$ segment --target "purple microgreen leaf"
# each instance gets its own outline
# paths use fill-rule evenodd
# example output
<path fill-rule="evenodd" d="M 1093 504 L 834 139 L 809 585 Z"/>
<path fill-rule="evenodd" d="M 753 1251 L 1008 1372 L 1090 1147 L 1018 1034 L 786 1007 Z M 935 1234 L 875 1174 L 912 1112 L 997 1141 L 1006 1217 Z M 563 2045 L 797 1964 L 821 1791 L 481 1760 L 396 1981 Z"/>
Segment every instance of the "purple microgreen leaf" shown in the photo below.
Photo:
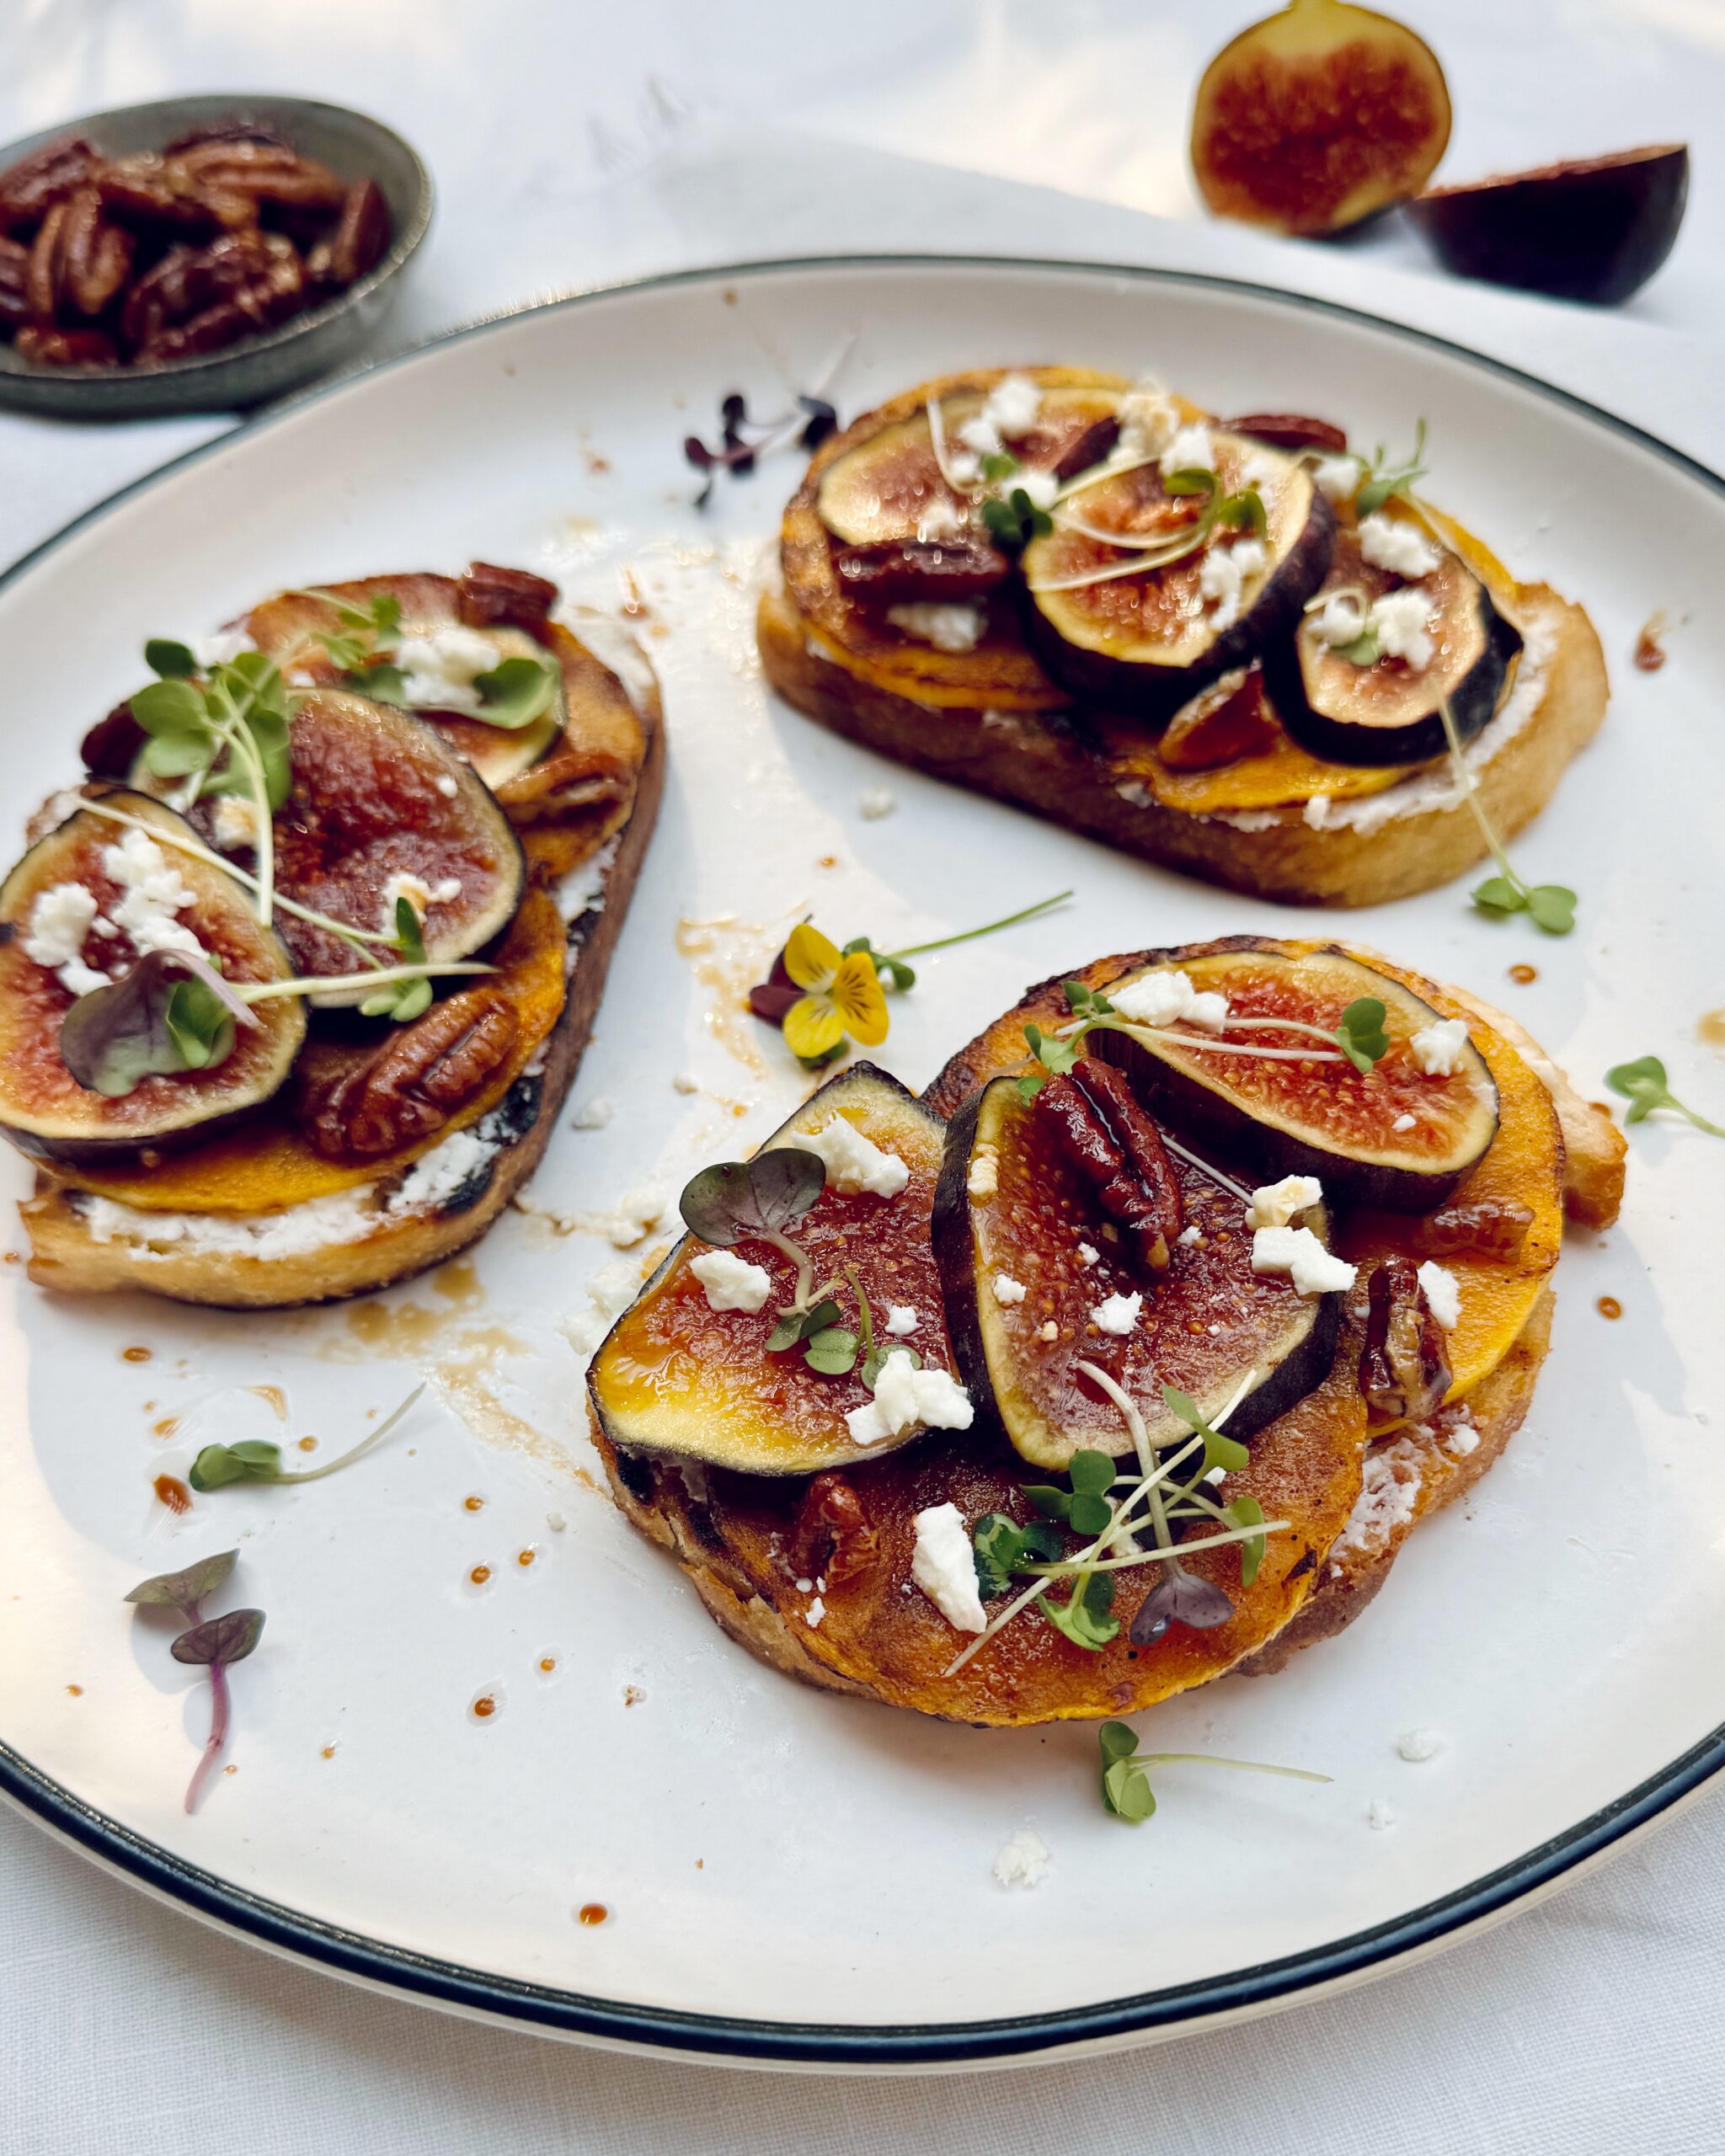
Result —
<path fill-rule="evenodd" d="M 67 1011 L 60 1027 L 59 1050 L 68 1070 L 79 1085 L 112 1098 L 130 1094 L 147 1075 L 170 1075 L 218 1064 L 231 1051 L 235 1025 L 254 1027 L 259 1022 L 207 961 L 190 953 L 158 949 L 143 954 L 122 979 L 79 997 Z"/>
<path fill-rule="evenodd" d="M 265 1622 L 264 1613 L 258 1609 L 240 1609 L 198 1625 L 175 1638 L 169 1651 L 179 1662 L 196 1666 L 230 1665 L 248 1657 L 256 1647 Z"/>
<path fill-rule="evenodd" d="M 142 1582 L 123 1598 L 128 1603 L 141 1605 L 163 1605 L 183 1608 L 193 1605 L 221 1587 L 231 1574 L 239 1556 L 238 1550 L 229 1550 L 205 1558 L 177 1572 L 152 1577 Z"/>
<path fill-rule="evenodd" d="M 825 1167 L 819 1155 L 789 1146 L 763 1152 L 749 1162 L 722 1162 L 701 1171 L 686 1185 L 679 1201 L 681 1214 L 691 1232 L 704 1241 L 725 1248 L 748 1235 L 776 1235 L 809 1211 L 825 1187 Z"/>
<path fill-rule="evenodd" d="M 1195 1630 L 1210 1629 L 1226 1622 L 1234 1614 L 1234 1602 L 1221 1588 L 1170 1561 L 1162 1579 L 1142 1603 L 1130 1625 L 1130 1638 L 1135 1645 L 1147 1646 L 1161 1636 L 1171 1623 L 1178 1622 Z"/>
<path fill-rule="evenodd" d="M 808 417 L 798 435 L 799 446 L 809 450 L 816 448 L 836 430 L 838 422 L 836 407 L 823 398 L 799 395 L 795 401 Z"/>

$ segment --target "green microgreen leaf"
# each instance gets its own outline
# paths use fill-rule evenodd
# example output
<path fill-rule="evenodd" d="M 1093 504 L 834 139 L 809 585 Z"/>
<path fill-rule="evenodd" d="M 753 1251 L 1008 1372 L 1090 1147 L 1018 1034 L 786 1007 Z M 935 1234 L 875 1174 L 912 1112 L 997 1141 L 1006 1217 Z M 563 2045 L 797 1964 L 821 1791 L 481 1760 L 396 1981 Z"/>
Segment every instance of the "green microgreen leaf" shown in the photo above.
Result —
<path fill-rule="evenodd" d="M 984 455 L 980 461 L 980 476 L 987 483 L 995 484 L 1012 477 L 1019 468 L 1017 459 L 1008 453 L 996 452 Z"/>
<path fill-rule="evenodd" d="M 1214 472 L 1200 467 L 1183 467 L 1165 477 L 1162 482 L 1165 494 L 1178 498 L 1199 496 L 1208 499 L 1215 495 L 1219 486 L 1217 476 Z"/>
<path fill-rule="evenodd" d="M 1565 887 L 1546 885 L 1530 888 L 1527 896 L 1528 910 L 1535 925 L 1548 934 L 1566 935 L 1574 928 L 1577 893 Z"/>
<path fill-rule="evenodd" d="M 1055 1602 L 1047 1594 L 1038 1596 L 1037 1605 L 1049 1622 L 1073 1644 L 1089 1652 L 1099 1652 L 1119 1634 L 1119 1621 L 1110 1614 L 1114 1596 L 1114 1581 L 1112 1573 L 1097 1572 L 1076 1576 L 1071 1593 L 1065 1602 Z"/>
<path fill-rule="evenodd" d="M 1167 1410 L 1204 1440 L 1205 1448 L 1202 1471 L 1205 1475 L 1219 1466 L 1229 1472 L 1237 1472 L 1249 1465 L 1250 1454 L 1243 1445 L 1211 1427 L 1188 1394 L 1165 1384 L 1162 1388 L 1162 1396 Z"/>
<path fill-rule="evenodd" d="M 1695 1127 L 1709 1134 L 1725 1138 L 1725 1129 L 1688 1107 L 1671 1091 L 1665 1067 L 1658 1058 L 1651 1055 L 1612 1067 L 1605 1075 L 1605 1083 L 1612 1090 L 1627 1097 L 1631 1103 L 1624 1116 L 1626 1124 L 1642 1122 L 1654 1109 L 1668 1109 L 1683 1117 Z"/>
<path fill-rule="evenodd" d="M 519 655 L 503 659 L 498 666 L 474 677 L 474 686 L 483 699 L 477 716 L 483 723 L 505 730 L 517 731 L 532 723 L 547 711 L 559 691 L 561 671 L 551 659 Z"/>
<path fill-rule="evenodd" d="M 408 702 L 405 671 L 398 665 L 386 661 L 368 664 L 356 670 L 350 670 L 346 677 L 349 686 L 376 701 L 406 708 Z"/>
<path fill-rule="evenodd" d="M 1044 1034 L 1039 1027 L 1031 1022 L 1023 1027 L 1026 1040 L 1037 1060 L 1050 1073 L 1064 1073 L 1071 1070 L 1081 1052 L 1078 1042 Z"/>
<path fill-rule="evenodd" d="M 232 1572 L 240 1554 L 237 1549 L 213 1554 L 176 1572 L 152 1577 L 141 1582 L 123 1598 L 126 1603 L 141 1605 L 191 1608 L 223 1585 Z"/>
<path fill-rule="evenodd" d="M 407 1023 L 420 1016 L 430 1006 L 433 993 L 430 979 L 423 976 L 387 983 L 359 1004 L 362 1017 L 388 1017 L 397 1023 Z M 405 895 L 397 898 L 394 913 L 394 945 L 403 964 L 422 967 L 429 963 L 420 919 L 410 900 Z"/>
<path fill-rule="evenodd" d="M 1523 891 L 1506 877 L 1494 876 L 1484 881 L 1470 894 L 1473 905 L 1481 910 L 1505 915 L 1520 910 L 1525 902 Z"/>
<path fill-rule="evenodd" d="M 1226 1508 L 1226 1517 L 1235 1527 L 1242 1528 L 1263 1525 L 1266 1516 L 1262 1504 L 1254 1497 L 1242 1494 Z M 1266 1537 L 1260 1534 L 1242 1542 L 1242 1588 L 1250 1588 L 1256 1579 L 1267 1545 Z"/>
<path fill-rule="evenodd" d="M 1370 996 L 1356 999 L 1345 1009 L 1334 1036 L 1338 1047 L 1360 1073 L 1366 1074 L 1387 1054 L 1391 1042 L 1386 1027 L 1386 1009 L 1382 1001 Z"/>
<path fill-rule="evenodd" d="M 1349 643 L 1338 648 L 1339 657 L 1358 667 L 1364 668 L 1375 664 L 1381 654 L 1381 647 L 1378 632 L 1369 626 L 1360 635 Z"/>
<path fill-rule="evenodd" d="M 226 1059 L 234 1043 L 234 1021 L 220 996 L 199 979 L 187 979 L 176 982 L 168 990 L 161 1021 L 184 1070 L 211 1068 Z"/>
<path fill-rule="evenodd" d="M 152 638 L 146 642 L 143 654 L 146 663 L 154 673 L 164 678 L 189 677 L 199 671 L 196 659 L 189 647 L 175 640 Z"/>
<path fill-rule="evenodd" d="M 1100 1495 L 1110 1489 L 1115 1478 L 1116 1468 L 1112 1456 L 1097 1449 L 1083 1449 L 1075 1452 L 1069 1465 L 1069 1476 L 1074 1492 Z"/>
<path fill-rule="evenodd" d="M 847 1374 L 856 1365 L 859 1345 L 857 1335 L 842 1327 L 827 1326 L 816 1332 L 808 1342 L 804 1356 L 809 1367 L 821 1374 L 836 1376 Z"/>
<path fill-rule="evenodd" d="M 1256 488 L 1247 488 L 1223 498 L 1216 507 L 1216 521 L 1231 528 L 1247 530 L 1260 539 L 1268 536 L 1268 518 L 1261 496 Z"/>
<path fill-rule="evenodd" d="M 211 1067 L 232 1051 L 237 1022 L 251 1027 L 258 1023 L 244 1004 L 205 960 L 190 953 L 158 949 L 143 954 L 120 979 L 90 991 L 73 1001 L 61 1021 L 57 1041 L 61 1059 L 77 1083 L 108 1098 L 125 1097 L 147 1077 Z M 195 986 L 195 997 L 179 993 Z"/>
<path fill-rule="evenodd" d="M 1023 488 L 1014 488 L 1005 499 L 995 498 L 984 501 L 980 510 L 985 526 L 999 546 L 1013 552 L 1021 549 L 1033 537 L 1044 536 L 1053 529 L 1052 520 L 1047 512 L 1034 506 Z"/>
<path fill-rule="evenodd" d="M 1386 448 L 1380 444 L 1355 495 L 1355 508 L 1361 517 L 1375 513 L 1393 496 L 1407 495 L 1428 470 L 1423 462 L 1427 430 L 1423 417 L 1417 422 L 1414 446 L 1411 456 L 1403 464 L 1392 467 L 1387 466 Z"/>
<path fill-rule="evenodd" d="M 1052 1485 L 1022 1486 L 1022 1494 L 1037 1513 L 1047 1520 L 1065 1522 L 1069 1518 L 1072 1500 L 1072 1492 Z"/>
<path fill-rule="evenodd" d="M 1499 916 L 1525 910 L 1544 933 L 1566 935 L 1573 930 L 1577 894 L 1565 887 L 1550 885 L 1529 888 L 1516 873 L 1505 849 L 1480 800 L 1448 698 L 1439 696 L 1439 706 L 1453 773 L 1498 873 L 1476 887 L 1470 897 L 1478 910 Z"/>
<path fill-rule="evenodd" d="M 1007 1593 L 1015 1573 L 1037 1563 L 1056 1561 L 1062 1551 L 1059 1531 L 1046 1520 L 1020 1525 L 1003 1513 L 991 1513 L 978 1520 L 972 1532 L 980 1595 L 985 1599 Z"/>
<path fill-rule="evenodd" d="M 280 1480 L 280 1446 L 269 1441 L 248 1440 L 232 1446 L 213 1444 L 200 1449 L 188 1473 L 190 1487 L 201 1493 L 245 1481 L 271 1482 Z"/>
<path fill-rule="evenodd" d="M 1137 1734 L 1125 1723 L 1112 1721 L 1103 1724 L 1097 1733 L 1102 1767 L 1102 1795 L 1107 1811 L 1133 1823 L 1149 1818 L 1156 1811 L 1156 1801 L 1141 1764 L 1135 1757 L 1139 1742 Z"/>

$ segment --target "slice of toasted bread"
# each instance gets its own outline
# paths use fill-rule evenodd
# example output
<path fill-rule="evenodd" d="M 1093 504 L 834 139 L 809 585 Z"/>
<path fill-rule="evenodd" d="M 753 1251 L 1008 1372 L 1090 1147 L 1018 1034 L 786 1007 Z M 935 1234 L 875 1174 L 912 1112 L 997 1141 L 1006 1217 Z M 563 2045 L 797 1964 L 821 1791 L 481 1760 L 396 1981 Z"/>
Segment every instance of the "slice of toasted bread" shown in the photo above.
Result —
<path fill-rule="evenodd" d="M 43 1169 L 21 1211 L 30 1241 L 29 1278 L 61 1293 L 146 1290 L 192 1302 L 227 1307 L 278 1307 L 370 1293 L 445 1261 L 482 1235 L 539 1163 L 585 1046 L 657 814 L 665 777 L 665 735 L 655 694 L 641 698 L 646 749 L 626 819 L 601 851 L 597 889 L 568 924 L 565 991 L 560 1012 L 533 1062 L 480 1120 L 451 1134 L 383 1183 L 370 1182 L 259 1215 L 160 1214 L 120 1204 Z"/>
<path fill-rule="evenodd" d="M 909 766 L 1015 804 L 1143 857 L 1240 891 L 1283 902 L 1357 907 L 1386 903 L 1451 881 L 1487 853 L 1477 823 L 1442 766 L 1357 799 L 1199 813 L 1158 801 L 1119 743 L 1119 729 L 1100 734 L 1071 711 L 1006 710 L 916 701 L 864 678 L 801 616 L 782 590 L 767 590 L 758 605 L 757 639 L 767 680 L 790 704 L 830 729 Z M 1606 708 L 1606 676 L 1599 641 L 1586 614 L 1545 585 L 1517 588 L 1513 610 L 1527 650 L 1505 707 L 1480 738 L 1475 772 L 1481 804 L 1503 835 L 1514 835 L 1542 810 L 1570 760 L 1596 733 Z"/>

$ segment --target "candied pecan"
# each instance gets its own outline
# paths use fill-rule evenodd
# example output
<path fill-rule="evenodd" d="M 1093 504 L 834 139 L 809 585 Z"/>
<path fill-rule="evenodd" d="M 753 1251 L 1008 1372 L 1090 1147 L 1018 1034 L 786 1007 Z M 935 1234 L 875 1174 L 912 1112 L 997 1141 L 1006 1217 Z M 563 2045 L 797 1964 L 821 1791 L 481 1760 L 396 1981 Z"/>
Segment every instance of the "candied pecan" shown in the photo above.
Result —
<path fill-rule="evenodd" d="M 310 1059 L 296 1107 L 301 1123 L 313 1149 L 328 1159 L 368 1160 L 430 1136 L 481 1090 L 509 1056 L 519 1035 L 519 1022 L 505 993 L 492 985 L 461 991 L 433 1006 L 419 1019 L 396 1030 L 360 1060 L 338 1058 L 333 1069 Z"/>
<path fill-rule="evenodd" d="M 796 1578 L 824 1579 L 828 1588 L 838 1588 L 874 1567 L 879 1561 L 879 1535 L 870 1524 L 861 1497 L 842 1473 L 829 1471 L 815 1476 L 809 1484 L 798 1514 L 787 1553 Z"/>
<path fill-rule="evenodd" d="M 114 161 L 99 170 L 94 180 L 105 209 L 120 221 L 148 233 L 171 232 L 192 238 L 257 222 L 256 200 L 248 195 L 200 184 L 178 164 L 152 152 L 142 152 Z"/>
<path fill-rule="evenodd" d="M 147 736 L 134 716 L 129 701 L 119 704 L 86 733 L 79 751 L 86 770 L 95 776 L 124 778 L 128 776 Z"/>
<path fill-rule="evenodd" d="M 1156 745 L 1162 762 L 1175 770 L 1210 769 L 1266 750 L 1275 744 L 1281 729 L 1264 694 L 1261 667 L 1255 664 L 1225 674 L 1176 713 Z"/>
<path fill-rule="evenodd" d="M 30 232 L 53 205 L 89 180 L 99 163 L 93 146 L 83 138 L 73 136 L 47 144 L 0 173 L 0 232 L 16 235 Z"/>
<path fill-rule="evenodd" d="M 553 582 L 526 572 L 474 560 L 458 579 L 457 605 L 460 621 L 472 627 L 506 623 L 535 632 L 544 627 L 550 608 L 558 600 L 558 588 Z"/>
<path fill-rule="evenodd" d="M 157 263 L 134 281 L 124 301 L 118 320 L 121 339 L 134 350 L 148 344 L 167 327 L 181 323 L 195 308 L 192 280 L 200 251 L 182 243 L 170 247 Z"/>
<path fill-rule="evenodd" d="M 175 178 L 206 196 L 212 192 L 247 197 L 255 204 L 269 203 L 277 207 L 332 211 L 341 209 L 348 189 L 330 168 L 281 143 L 253 140 L 205 140 L 164 162 Z"/>
<path fill-rule="evenodd" d="M 14 327 L 29 319 L 28 278 L 30 249 L 21 243 L 0 236 L 0 328 Z"/>
<path fill-rule="evenodd" d="M 1370 1407 L 1382 1416 L 1417 1422 L 1426 1419 L 1439 1408 L 1452 1380 L 1444 1333 L 1432 1314 L 1413 1259 L 1398 1256 L 1382 1260 L 1370 1275 L 1366 1332 L 1359 1367 L 1359 1388 Z"/>
<path fill-rule="evenodd" d="M 1119 424 L 1118 419 L 1110 415 L 1096 420 L 1075 438 L 1051 468 L 1054 478 L 1063 483 L 1106 459 L 1113 451 L 1119 440 Z"/>
<path fill-rule="evenodd" d="M 68 209 L 67 199 L 57 200 L 44 216 L 31 248 L 26 275 L 26 298 L 30 320 L 40 328 L 51 328 L 56 321 L 63 286 L 64 263 L 63 235 Z"/>
<path fill-rule="evenodd" d="M 376 265 L 389 247 L 393 224 L 384 196 L 376 183 L 367 178 L 348 188 L 335 230 L 329 240 L 329 280 L 343 288 L 352 284 Z"/>
<path fill-rule="evenodd" d="M 124 287 L 131 273 L 134 248 L 133 237 L 104 217 L 100 195 L 93 186 L 83 186 L 66 199 L 61 237 L 60 285 L 69 307 L 88 318 L 100 315 Z"/>
<path fill-rule="evenodd" d="M 985 542 L 959 539 L 934 542 L 903 540 L 846 547 L 836 553 L 836 566 L 841 590 L 860 598 L 892 602 L 921 599 L 957 600 L 985 594 L 1005 582 L 1012 568 L 1006 554 Z"/>
<path fill-rule="evenodd" d="M 1290 452 L 1311 448 L 1332 454 L 1345 453 L 1348 445 L 1346 432 L 1331 423 L 1309 416 L 1288 414 L 1253 414 L 1220 422 L 1223 431 L 1250 436 Z"/>
<path fill-rule="evenodd" d="M 1419 1223 L 1415 1233 L 1418 1248 L 1427 1255 L 1439 1257 L 1465 1252 L 1508 1262 L 1518 1257 L 1534 1219 L 1532 1209 L 1524 1204 L 1499 1202 L 1483 1202 L 1445 1206 Z"/>
<path fill-rule="evenodd" d="M 93 328 L 65 329 L 28 324 L 19 330 L 13 343 L 20 357 L 40 364 L 75 366 L 112 363 L 119 356 L 114 340 L 104 332 Z"/>
<path fill-rule="evenodd" d="M 1095 1188 L 1103 1208 L 1127 1230 L 1129 1246 L 1137 1263 L 1153 1270 L 1165 1270 L 1184 1219 L 1180 1185 L 1155 1121 L 1137 1100 L 1123 1073 L 1096 1059 L 1081 1055 L 1070 1074 L 1049 1079 L 1035 1097 L 1034 1110 L 1052 1129 L 1065 1151 Z"/>

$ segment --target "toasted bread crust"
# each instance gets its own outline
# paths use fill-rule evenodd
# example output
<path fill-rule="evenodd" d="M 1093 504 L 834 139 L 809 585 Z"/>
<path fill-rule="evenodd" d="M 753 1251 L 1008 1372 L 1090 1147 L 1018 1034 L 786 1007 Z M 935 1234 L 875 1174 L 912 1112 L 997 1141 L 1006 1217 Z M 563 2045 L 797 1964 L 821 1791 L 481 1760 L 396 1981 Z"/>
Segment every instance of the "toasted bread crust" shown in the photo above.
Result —
<path fill-rule="evenodd" d="M 1453 880 L 1486 856 L 1476 820 L 1463 803 L 1407 812 L 1365 832 L 1342 822 L 1311 826 L 1297 804 L 1252 815 L 1250 826 L 1124 796 L 1110 765 L 1070 717 L 1059 712 L 998 711 L 916 702 L 862 679 L 818 636 L 782 591 L 767 590 L 758 605 L 757 639 L 767 680 L 790 704 L 830 729 L 916 768 L 1023 807 L 1139 856 L 1253 895 L 1291 903 L 1356 907 L 1386 903 Z M 1538 707 L 1478 774 L 1478 793 L 1487 814 L 1506 836 L 1519 830 L 1543 808 L 1567 764 L 1596 732 L 1604 718 L 1608 686 L 1600 642 L 1586 614 L 1545 585 L 1517 588 L 1514 617 L 1550 650 Z"/>
<path fill-rule="evenodd" d="M 89 1234 L 67 1192 L 40 1173 L 35 1194 L 19 1208 L 32 1246 L 28 1274 L 38 1284 L 63 1293 L 144 1291 L 216 1307 L 285 1307 L 373 1292 L 446 1261 L 482 1235 L 542 1159 L 592 1028 L 609 967 L 654 825 L 664 784 L 665 751 L 656 696 L 647 711 L 648 743 L 629 814 L 602 879 L 601 904 L 571 926 L 571 940 L 579 942 L 563 1009 L 548 1041 L 531 1123 L 497 1151 L 489 1181 L 477 1201 L 457 1209 L 411 1214 L 356 1242 L 333 1242 L 305 1254 L 263 1258 L 168 1248 L 156 1252 L 117 1240 L 101 1242 Z"/>

